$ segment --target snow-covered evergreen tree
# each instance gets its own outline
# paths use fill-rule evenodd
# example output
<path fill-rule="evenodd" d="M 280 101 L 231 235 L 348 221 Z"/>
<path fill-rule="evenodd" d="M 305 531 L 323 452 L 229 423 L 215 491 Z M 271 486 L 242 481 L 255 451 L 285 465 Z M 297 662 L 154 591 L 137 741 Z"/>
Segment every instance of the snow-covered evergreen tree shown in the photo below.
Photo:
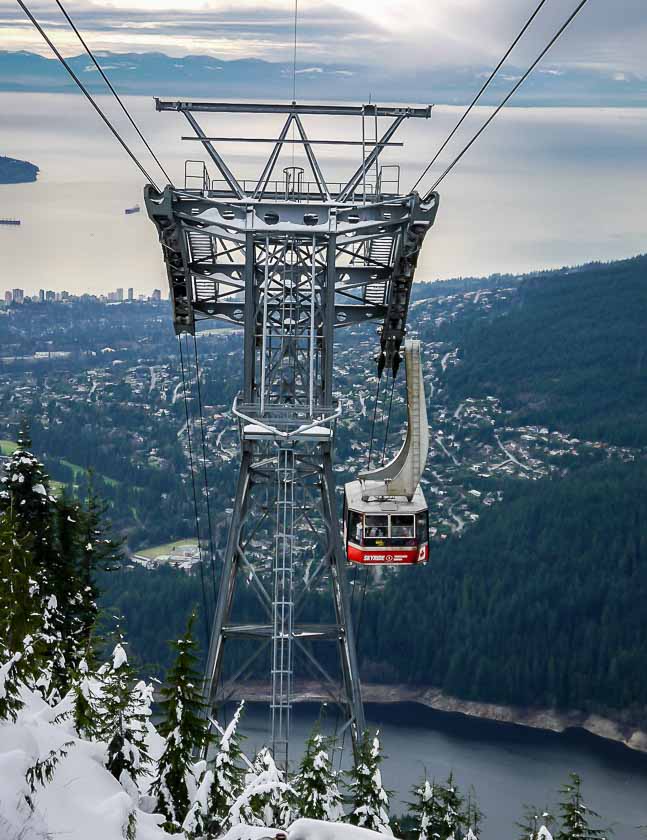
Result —
<path fill-rule="evenodd" d="M 155 778 L 150 791 L 157 799 L 157 811 L 165 815 L 168 829 L 178 830 L 187 817 L 191 803 L 189 781 L 193 779 L 193 765 L 192 756 L 194 749 L 203 747 L 207 738 L 207 728 L 203 713 L 203 704 L 200 689 L 201 681 L 196 668 L 196 644 L 192 634 L 195 614 L 190 617 L 185 636 L 174 644 L 176 658 L 167 676 L 167 683 L 162 691 L 164 718 L 158 729 L 165 738 L 165 748 L 159 760 Z"/>
<path fill-rule="evenodd" d="M 76 664 L 74 653 L 78 624 L 72 616 L 77 593 L 75 567 L 75 525 L 69 525 L 66 518 L 59 515 L 56 499 L 50 494 L 49 480 L 40 462 L 29 450 L 30 442 L 27 430 L 23 425 L 18 442 L 18 446 L 11 457 L 0 493 L 0 512 L 12 519 L 17 538 L 26 540 L 30 550 L 31 562 L 30 578 L 35 593 L 42 603 L 42 641 L 47 640 L 49 650 L 45 658 L 50 667 L 38 682 L 39 690 L 49 702 L 57 702 L 69 689 L 69 672 Z"/>
<path fill-rule="evenodd" d="M 441 815 L 437 786 L 425 776 L 421 784 L 413 789 L 414 801 L 411 805 L 411 813 L 415 822 L 415 830 L 418 840 L 434 840 L 440 835 Z"/>
<path fill-rule="evenodd" d="M 321 734 L 315 730 L 308 739 L 298 772 L 292 783 L 296 794 L 295 807 L 298 817 L 309 818 L 334 822 L 342 819 L 343 815 L 342 799 L 338 786 L 338 776 L 333 767 L 325 740 Z"/>
<path fill-rule="evenodd" d="M 278 769 L 268 748 L 262 748 L 254 760 L 253 767 L 245 776 L 243 791 L 233 804 L 229 814 L 232 826 L 239 823 L 276 828 L 287 828 L 293 820 L 292 803 L 295 795 L 292 787 L 285 780 L 282 772 Z"/>
<path fill-rule="evenodd" d="M 464 799 L 457 788 L 452 772 L 444 785 L 438 785 L 439 815 L 440 819 L 439 832 L 439 840 L 459 840 L 466 830 L 464 810 Z"/>
<path fill-rule="evenodd" d="M 28 538 L 18 536 L 15 518 L 8 512 L 0 515 L 0 639 L 5 648 L 14 652 L 19 649 L 22 641 L 27 634 L 33 633 L 35 622 L 39 623 L 36 613 L 40 604 L 37 583 L 34 579 L 34 566 Z"/>
<path fill-rule="evenodd" d="M 470 788 L 465 806 L 463 820 L 466 831 L 465 836 L 466 840 L 478 840 L 483 819 L 483 814 L 478 805 L 474 789 Z"/>
<path fill-rule="evenodd" d="M 231 824 L 230 812 L 234 803 L 243 791 L 244 771 L 241 766 L 242 752 L 239 725 L 245 702 L 241 702 L 231 721 L 224 731 L 220 739 L 217 753 L 213 765 L 210 784 L 208 790 L 208 818 L 207 825 L 209 832 L 217 836 L 227 831 Z"/>
<path fill-rule="evenodd" d="M 103 703 L 104 684 L 108 680 L 111 669 L 111 661 L 99 665 L 92 638 L 86 645 L 83 657 L 78 663 L 71 677 L 72 716 L 75 729 L 78 735 L 89 740 L 101 739 L 102 735 L 107 735 L 106 728 L 109 721 L 105 720 L 106 712 Z M 147 686 L 148 692 L 153 691 Z"/>
<path fill-rule="evenodd" d="M 206 836 L 212 837 L 221 836 L 222 832 L 218 830 L 214 834 L 210 828 L 212 821 L 209 806 L 209 792 L 213 783 L 214 775 L 211 769 L 205 769 L 199 778 L 199 782 L 189 810 L 182 824 L 182 829 L 188 838 L 202 838 Z"/>
<path fill-rule="evenodd" d="M 98 590 L 95 577 L 97 571 L 112 571 L 118 569 L 122 560 L 122 542 L 111 537 L 109 531 L 109 524 L 106 519 L 107 506 L 97 495 L 90 475 L 86 505 L 79 512 L 79 539 L 80 549 L 77 573 L 79 601 L 77 612 L 81 628 L 81 636 L 86 646 L 89 641 L 98 611 L 97 604 Z"/>
<path fill-rule="evenodd" d="M 553 840 L 552 835 L 548 827 L 552 824 L 553 820 L 552 815 L 548 811 L 539 809 L 533 806 L 525 806 L 522 819 L 517 825 L 520 830 L 519 840 Z"/>
<path fill-rule="evenodd" d="M 14 704 L 18 695 L 18 684 L 22 682 L 31 687 L 36 687 L 46 700 L 56 702 L 60 697 L 57 687 L 65 670 L 65 659 L 62 641 L 62 616 L 55 596 L 47 593 L 47 581 L 44 571 L 34 561 L 31 535 L 21 536 L 17 520 L 10 511 L 0 515 L 0 664 L 4 678 L 7 703 Z M 0 698 L 0 706 L 5 705 Z"/>
<path fill-rule="evenodd" d="M 45 593 L 41 601 L 41 627 L 39 633 L 33 638 L 37 643 L 37 649 L 43 651 L 39 659 L 41 667 L 34 684 L 35 687 L 50 705 L 56 705 L 65 695 L 69 687 L 69 673 L 66 655 L 67 649 L 63 633 L 64 621 L 64 613 L 61 609 L 56 595 Z M 48 590 L 47 579 L 44 575 L 42 589 Z"/>
<path fill-rule="evenodd" d="M 561 788 L 562 799 L 559 804 L 561 825 L 555 840 L 598 840 L 605 837 L 608 832 L 603 829 L 591 826 L 591 819 L 599 819 L 599 815 L 584 803 L 581 792 L 581 778 L 575 773 L 571 773 L 569 782 Z"/>
<path fill-rule="evenodd" d="M 54 553 L 54 533 L 52 513 L 55 500 L 50 492 L 49 479 L 42 465 L 30 450 L 31 443 L 27 427 L 23 424 L 18 439 L 18 444 L 5 469 L 5 475 L 0 482 L 0 512 L 10 512 L 15 519 L 18 536 L 31 535 L 34 560 L 38 566 L 46 568 Z"/>
<path fill-rule="evenodd" d="M 72 681 L 73 707 L 73 717 L 75 729 L 78 735 L 90 739 L 96 737 L 100 723 L 99 720 L 97 688 L 93 687 L 98 685 L 98 675 L 92 680 L 88 662 L 85 658 L 80 661 Z"/>
<path fill-rule="evenodd" d="M 146 770 L 150 760 L 146 738 L 148 720 L 151 713 L 152 687 L 136 679 L 134 670 L 128 661 L 123 640 L 120 636 L 109 661 L 96 672 L 100 684 L 94 687 L 88 686 L 89 692 L 84 696 L 93 712 L 86 711 L 90 722 L 80 722 L 87 734 L 108 743 L 104 764 L 112 774 L 129 792 L 133 791 L 137 780 Z"/>
<path fill-rule="evenodd" d="M 71 675 L 76 669 L 83 658 L 87 640 L 84 634 L 84 625 L 80 614 L 83 601 L 78 573 L 81 544 L 80 524 L 81 514 L 80 505 L 63 493 L 53 506 L 53 515 L 55 526 L 55 560 L 50 565 L 48 575 L 53 577 L 50 589 L 61 606 L 61 632 L 64 667 L 55 680 L 61 696 L 71 687 Z"/>
<path fill-rule="evenodd" d="M 348 821 L 352 824 L 370 829 L 386 835 L 393 835 L 389 822 L 389 796 L 382 783 L 380 765 L 383 760 L 378 733 L 372 736 L 367 731 L 363 738 L 351 774 L 350 788 L 353 806 Z"/>

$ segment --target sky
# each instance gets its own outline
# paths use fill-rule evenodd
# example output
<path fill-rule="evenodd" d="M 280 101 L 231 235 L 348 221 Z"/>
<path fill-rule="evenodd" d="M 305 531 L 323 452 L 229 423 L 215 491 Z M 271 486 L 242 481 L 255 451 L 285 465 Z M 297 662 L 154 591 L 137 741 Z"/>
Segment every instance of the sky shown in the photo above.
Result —
<path fill-rule="evenodd" d="M 297 47 L 299 63 L 331 61 L 402 69 L 420 66 L 460 66 L 496 61 L 536 5 L 537 0 L 412 0 L 405 3 L 385 0 L 298 0 Z M 94 48 L 116 52 L 160 51 L 171 55 L 204 54 L 226 59 L 255 57 L 270 60 L 288 60 L 293 56 L 294 0 L 74 0 L 70 0 L 65 5 Z M 631 76 L 647 77 L 647 14 L 645 0 L 590 0 L 550 54 L 551 69 L 586 68 L 602 71 L 621 83 Z M 527 63 L 576 5 L 576 0 L 547 0 L 527 36 L 511 57 L 520 64 Z M 0 0 L 0 49 L 48 52 L 14 0 Z M 30 0 L 29 7 L 56 37 L 57 44 L 69 55 L 80 52 L 54 0 Z"/>
<path fill-rule="evenodd" d="M 442 186 L 441 209 L 419 265 L 419 279 L 525 271 L 628 256 L 644 251 L 644 220 L 647 216 L 647 107 L 623 107 L 621 97 L 611 107 L 531 107 L 506 107 Z M 24 221 L 22 228 L 0 231 L 8 287 L 106 291 L 121 285 L 145 292 L 165 284 L 159 245 L 146 215 L 124 217 L 122 209 L 141 201 L 142 179 L 80 96 L 0 91 L 0 153 L 31 160 L 41 167 L 38 184 L 0 188 L 0 200 Z M 297 24 L 298 72 L 329 64 L 366 67 L 408 77 L 437 67 L 452 75 L 465 66 L 492 68 L 539 0 L 352 0 L 299 0 Z M 94 48 L 116 52 L 160 51 L 175 56 L 202 54 L 223 59 L 250 58 L 291 61 L 295 3 L 276 0 L 71 0 L 65 5 Z M 566 76 L 572 69 L 590 70 L 619 85 L 647 81 L 647 0 L 590 0 L 537 72 Z M 403 128 L 404 149 L 397 151 L 407 189 L 463 111 L 441 101 L 430 120 Z M 176 177 L 181 179 L 188 148 L 179 139 L 187 130 L 169 114 L 155 114 L 150 97 L 132 97 L 131 104 L 143 129 Z M 576 5 L 578 0 L 545 0 L 541 13 L 511 58 L 514 67 L 526 66 Z M 0 0 L 0 49 L 49 53 L 14 0 Z M 53 0 L 30 0 L 29 5 L 68 56 L 80 53 Z M 478 108 L 429 174 L 437 174 L 491 111 Z M 242 149 L 229 149 L 230 163 L 242 177 L 254 177 L 261 163 Z M 354 167 L 357 162 L 331 158 L 331 167 Z M 232 124 L 222 130 L 238 137 L 244 127 Z M 516 77 L 503 70 L 506 85 Z"/>

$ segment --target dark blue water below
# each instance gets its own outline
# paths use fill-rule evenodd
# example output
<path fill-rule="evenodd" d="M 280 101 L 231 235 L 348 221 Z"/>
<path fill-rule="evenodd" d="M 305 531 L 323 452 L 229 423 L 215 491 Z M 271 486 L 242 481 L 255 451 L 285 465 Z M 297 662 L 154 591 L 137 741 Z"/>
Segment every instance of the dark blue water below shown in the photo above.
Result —
<path fill-rule="evenodd" d="M 603 827 L 611 827 L 616 840 L 644 840 L 646 834 L 638 828 L 647 824 L 647 756 L 579 730 L 558 734 L 432 710 L 417 704 L 368 704 L 366 709 L 369 726 L 379 728 L 386 759 L 383 766 L 384 784 L 393 791 L 391 813 L 398 814 L 405 810 L 412 786 L 420 780 L 425 768 L 429 777 L 444 779 L 452 770 L 460 787 L 466 792 L 472 785 L 485 816 L 481 840 L 511 840 L 519 836 L 515 823 L 521 816 L 524 803 L 551 811 L 558 799 L 557 791 L 572 770 L 582 775 L 585 802 L 601 814 Z M 268 716 L 266 705 L 249 704 L 244 719 L 245 749 L 250 755 L 267 741 Z M 316 704 L 301 704 L 293 709 L 291 759 L 298 761 L 303 744 L 321 709 Z M 335 712 L 329 708 L 322 727 L 323 732 L 332 733 L 335 727 Z M 347 768 L 350 758 L 347 741 L 342 766 Z"/>

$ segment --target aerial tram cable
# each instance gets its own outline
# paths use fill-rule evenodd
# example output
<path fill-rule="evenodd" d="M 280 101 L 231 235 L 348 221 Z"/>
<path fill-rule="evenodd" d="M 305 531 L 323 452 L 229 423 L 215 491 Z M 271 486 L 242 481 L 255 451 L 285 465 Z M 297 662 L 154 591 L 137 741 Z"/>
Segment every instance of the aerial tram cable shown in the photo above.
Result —
<path fill-rule="evenodd" d="M 54 44 L 26 5 L 23 0 L 16 0 L 20 6 L 52 51 L 106 125 L 151 186 L 159 193 L 159 188 L 127 144 L 96 102 L 85 86 Z"/>
<path fill-rule="evenodd" d="M 199 423 L 201 438 L 202 459 L 207 518 L 209 540 L 210 562 L 214 601 L 214 605 L 217 598 L 216 571 L 215 566 L 215 544 L 213 536 L 211 512 L 210 507 L 210 490 L 208 481 L 207 468 L 206 449 L 200 379 L 200 369 L 198 359 L 196 335 L 194 333 L 193 340 L 198 402 L 199 414 Z"/>
<path fill-rule="evenodd" d="M 296 103 L 296 87 L 297 47 L 297 36 L 298 14 L 298 0 L 295 0 L 294 5 L 293 34 L 293 48 L 292 98 L 293 103 Z M 294 170 L 295 164 L 295 125 L 293 120 L 291 130 L 291 137 L 292 141 L 291 152 L 291 164 Z"/>
<path fill-rule="evenodd" d="M 204 614 L 204 622 L 207 651 L 209 646 L 209 627 L 211 623 L 204 578 L 204 572 L 202 558 L 197 497 L 193 459 L 190 426 L 190 418 L 189 414 L 185 372 L 184 357 L 182 346 L 181 336 L 178 336 L 178 342 L 180 354 L 181 370 L 184 402 L 188 445 L 189 463 L 191 476 L 193 495 L 195 524 L 198 543 L 198 551 L 200 566 L 200 575 Z M 188 345 L 187 347 L 187 360 L 188 358 Z"/>
<path fill-rule="evenodd" d="M 395 384 L 395 376 L 392 376 L 392 382 L 391 386 L 385 431 L 382 452 L 381 465 L 384 465 L 386 454 L 391 415 Z"/>
<path fill-rule="evenodd" d="M 172 184 L 172 180 L 146 139 L 102 68 L 99 64 L 94 55 L 68 13 L 60 1 L 56 0 L 57 5 L 76 35 L 86 52 L 107 85 L 133 127 L 167 180 L 169 184 Z"/>
<path fill-rule="evenodd" d="M 361 588 L 358 618 L 356 625 L 356 643 L 358 647 L 364 610 L 364 606 L 369 572 L 369 567 L 365 566 Z M 381 377 L 378 376 L 373 410 L 367 468 L 370 469 L 375 430 L 377 408 L 379 400 Z M 384 456 L 388 432 L 395 380 L 393 375 L 387 418 L 387 422 L 382 455 L 382 463 L 384 463 Z M 353 612 L 353 608 L 357 589 L 358 569 L 358 565 L 355 564 L 351 596 L 351 616 Z M 341 771 L 347 730 L 343 730 L 342 743 L 339 753 L 339 771 Z M 337 729 L 337 720 L 334 728 Z"/>
<path fill-rule="evenodd" d="M 292 94 L 293 102 L 296 102 L 296 76 L 297 54 L 297 33 L 298 11 L 298 0 L 295 0 L 294 9 L 294 24 L 293 28 L 294 32 L 293 41 L 293 87 Z"/>
<path fill-rule="evenodd" d="M 425 195 L 424 201 L 430 200 L 434 192 L 440 184 L 484 131 L 526 79 L 566 29 L 572 21 L 589 0 L 580 0 L 580 2 L 544 48 L 482 126 L 435 182 Z"/>
<path fill-rule="evenodd" d="M 424 177 L 434 164 L 447 145 L 456 133 L 480 98 L 492 81 L 507 59 L 514 48 L 523 36 L 547 0 L 541 0 L 537 6 L 489 76 L 471 102 L 457 123 L 442 144 L 430 162 L 418 178 L 413 186 L 411 190 L 413 192 Z"/>
<path fill-rule="evenodd" d="M 369 449 L 367 461 L 367 469 L 370 469 L 375 432 L 376 417 L 380 391 L 381 378 L 378 374 L 377 382 L 377 386 L 374 399 L 373 412 L 370 437 Z M 358 573 L 357 565 L 355 568 L 355 573 L 353 579 L 353 590 L 351 594 L 351 614 L 353 610 Z M 365 574 L 364 587 L 366 586 L 366 576 Z"/>
<path fill-rule="evenodd" d="M 373 415 L 371 427 L 370 441 L 367 462 L 367 469 L 370 469 L 373 446 L 375 427 L 377 409 L 379 398 L 381 378 L 378 374 L 377 382 L 377 386 L 374 401 Z"/>

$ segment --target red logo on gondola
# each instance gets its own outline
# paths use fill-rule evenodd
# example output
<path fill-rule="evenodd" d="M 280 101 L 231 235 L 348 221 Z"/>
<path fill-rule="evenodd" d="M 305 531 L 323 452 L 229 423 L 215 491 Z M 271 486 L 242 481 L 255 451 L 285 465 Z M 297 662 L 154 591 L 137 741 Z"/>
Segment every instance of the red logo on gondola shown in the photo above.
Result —
<path fill-rule="evenodd" d="M 393 555 L 388 554 L 385 556 L 385 560 L 388 562 L 392 562 L 394 558 L 393 559 Z"/>

